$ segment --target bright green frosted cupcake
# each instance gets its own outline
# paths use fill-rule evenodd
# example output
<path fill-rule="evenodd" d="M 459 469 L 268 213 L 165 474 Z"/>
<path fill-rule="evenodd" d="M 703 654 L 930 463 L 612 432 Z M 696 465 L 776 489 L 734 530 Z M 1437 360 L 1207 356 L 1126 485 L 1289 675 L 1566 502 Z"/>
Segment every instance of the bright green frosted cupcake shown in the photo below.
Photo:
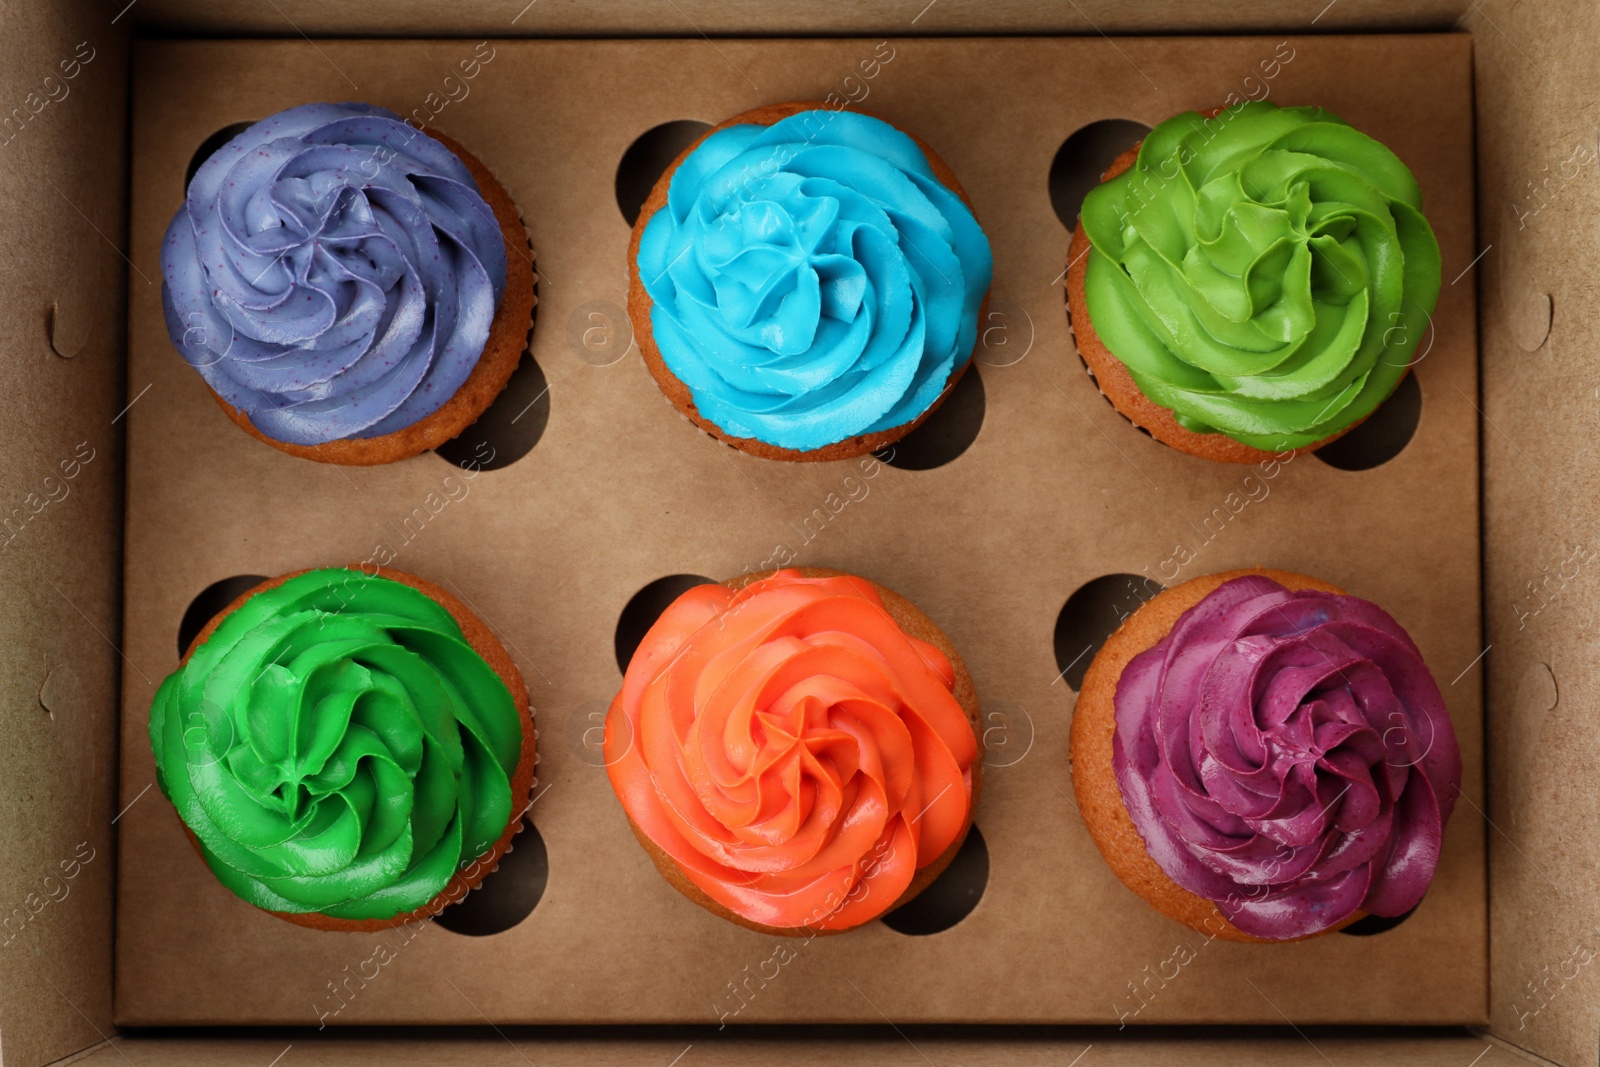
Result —
<path fill-rule="evenodd" d="M 1313 449 L 1351 429 L 1387 399 L 1408 371 L 1419 343 L 1428 333 L 1440 286 L 1440 254 L 1413 173 L 1387 148 L 1325 110 L 1249 102 L 1207 114 L 1189 112 L 1165 121 L 1108 169 L 1104 182 L 1086 196 L 1072 244 L 1068 286 L 1070 313 L 1080 353 L 1107 397 L 1131 421 L 1172 447 L 1221 462 L 1258 462 L 1271 454 Z"/>
<path fill-rule="evenodd" d="M 527 690 L 515 664 L 486 626 L 451 594 L 424 580 L 394 571 L 378 577 L 352 567 L 306 571 L 264 582 L 211 621 L 156 693 L 149 724 L 159 786 L 176 808 L 193 843 L 221 883 L 243 900 L 299 925 L 336 930 L 377 929 L 431 916 L 480 884 L 508 848 L 524 812 L 534 776 L 534 741 Z"/>

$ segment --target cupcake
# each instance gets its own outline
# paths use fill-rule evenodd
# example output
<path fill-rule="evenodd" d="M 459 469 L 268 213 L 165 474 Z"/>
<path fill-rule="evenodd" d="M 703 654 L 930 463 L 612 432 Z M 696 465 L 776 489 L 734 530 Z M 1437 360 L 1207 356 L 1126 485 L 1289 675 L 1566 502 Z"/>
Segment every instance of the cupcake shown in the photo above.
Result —
<path fill-rule="evenodd" d="M 761 107 L 716 126 L 668 167 L 640 211 L 630 247 L 629 314 L 647 366 L 672 404 L 707 433 L 752 455 L 783 460 L 831 460 L 863 455 L 897 441 L 927 417 L 947 395 L 971 361 L 992 272 L 989 246 L 953 173 L 925 144 L 877 118 L 816 104 L 792 103 Z"/>
<path fill-rule="evenodd" d="M 1386 400 L 1408 371 L 1418 344 L 1428 331 L 1440 286 L 1440 254 L 1414 176 L 1389 149 L 1324 110 L 1248 101 L 1236 108 L 1170 118 L 1111 165 L 1102 184 L 1086 195 L 1071 247 L 1067 297 L 1078 350 L 1105 396 L 1128 420 L 1175 449 L 1216 461 L 1250 463 L 1316 448 L 1347 432 Z"/>
<path fill-rule="evenodd" d="M 159 688 L 151 708 L 150 733 L 160 790 L 172 801 L 194 845 L 223 886 L 248 903 L 299 925 L 328 930 L 374 930 L 430 917 L 478 886 L 506 852 L 526 810 L 534 772 L 534 738 L 527 689 L 515 665 L 485 624 L 448 592 L 422 579 L 391 570 L 380 577 L 353 567 L 304 571 L 263 582 L 211 621 Z"/>
<path fill-rule="evenodd" d="M 952 860 L 970 827 L 981 771 L 977 697 L 966 668 L 945 635 L 911 603 L 866 579 L 822 569 L 793 569 L 692 588 L 666 609 L 638 646 L 607 717 L 604 748 L 609 778 L 638 839 L 668 883 L 714 914 L 760 932 L 793 936 L 839 932 L 879 917 L 922 891 Z"/>
<path fill-rule="evenodd" d="M 1236 941 L 1286 941 L 1329 933 L 1364 915 L 1402 917 L 1421 901 L 1437 868 L 1443 834 L 1461 785 L 1461 758 L 1443 698 L 1414 643 L 1394 619 L 1373 604 L 1302 575 L 1257 569 L 1198 577 L 1155 596 L 1125 621 L 1097 654 L 1085 677 L 1071 726 L 1071 762 L 1077 802 L 1098 848 L 1116 875 L 1157 910 L 1210 937 Z"/>
<path fill-rule="evenodd" d="M 165 319 L 174 345 L 204 380 L 228 416 L 251 435 L 294 456 L 339 464 L 371 465 L 407 458 L 442 444 L 474 422 L 498 395 L 519 363 L 531 326 L 535 282 L 527 239 L 510 196 L 483 165 L 453 141 L 407 124 L 397 114 L 366 104 L 304 104 L 253 124 L 200 165 L 164 238 L 161 259 Z"/>

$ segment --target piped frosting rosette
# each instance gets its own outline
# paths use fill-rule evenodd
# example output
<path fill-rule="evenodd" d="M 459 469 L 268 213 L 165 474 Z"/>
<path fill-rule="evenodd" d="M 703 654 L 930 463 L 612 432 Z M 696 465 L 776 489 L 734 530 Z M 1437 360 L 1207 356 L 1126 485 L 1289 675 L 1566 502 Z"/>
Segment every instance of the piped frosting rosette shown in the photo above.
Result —
<path fill-rule="evenodd" d="M 869 921 L 899 902 L 917 873 L 957 843 L 969 825 L 978 745 L 966 713 L 953 695 L 957 675 L 949 658 L 934 645 L 903 632 L 870 582 L 850 576 L 813 577 L 784 570 L 737 590 L 712 584 L 688 591 L 663 613 L 636 651 L 608 715 L 605 748 L 611 784 L 635 827 L 698 890 L 735 916 L 766 927 L 841 930 Z"/>
<path fill-rule="evenodd" d="M 148 723 L 159 782 L 220 882 L 250 904 L 290 916 L 314 913 L 342 920 L 388 919 L 426 907 L 470 863 L 496 845 L 513 817 L 513 788 L 524 746 L 522 717 L 507 684 L 469 643 L 450 612 L 419 590 L 398 581 L 341 568 L 309 571 L 254 594 L 228 614 L 157 691 Z"/>
<path fill-rule="evenodd" d="M 1210 117 L 1188 112 L 1161 123 L 1145 138 L 1132 167 L 1090 191 L 1082 206 L 1080 225 L 1092 244 L 1083 287 L 1094 331 L 1147 397 L 1172 412 L 1180 426 L 1196 433 L 1217 432 L 1267 452 L 1306 447 L 1336 435 L 1367 416 L 1394 391 L 1427 333 L 1440 288 L 1440 253 L 1413 174 L 1388 148 L 1324 110 L 1250 102 Z"/>
<path fill-rule="evenodd" d="M 348 438 L 374 438 L 403 429 L 438 411 L 467 380 L 480 358 L 506 284 L 507 264 L 503 231 L 465 164 L 443 144 L 384 109 L 357 103 L 297 106 L 256 123 L 222 147 L 200 166 L 164 239 L 161 259 L 165 316 L 172 342 L 218 396 L 247 417 L 258 432 L 287 444 L 310 446 Z"/>
<path fill-rule="evenodd" d="M 989 287 L 993 264 L 987 239 L 963 200 L 940 181 L 918 142 L 886 122 L 858 113 L 819 109 L 798 112 L 771 125 L 735 124 L 714 131 L 677 166 L 664 205 L 648 220 L 640 240 L 635 268 L 651 301 L 650 332 L 668 370 L 687 386 L 699 414 L 733 438 L 751 438 L 783 449 L 812 450 L 910 423 L 930 408 L 974 350 L 979 308 Z"/>
<path fill-rule="evenodd" d="M 1308 589 L 1293 592 L 1268 577 L 1251 575 L 1227 581 L 1182 615 L 1167 636 L 1129 662 L 1116 685 L 1114 771 L 1128 812 L 1152 859 L 1177 886 L 1213 902 L 1233 927 L 1255 937 L 1282 941 L 1334 929 L 1360 912 L 1393 917 L 1419 904 L 1438 866 L 1443 833 L 1461 786 L 1461 757 L 1441 693 L 1411 639 L 1389 615 L 1365 600 Z"/>

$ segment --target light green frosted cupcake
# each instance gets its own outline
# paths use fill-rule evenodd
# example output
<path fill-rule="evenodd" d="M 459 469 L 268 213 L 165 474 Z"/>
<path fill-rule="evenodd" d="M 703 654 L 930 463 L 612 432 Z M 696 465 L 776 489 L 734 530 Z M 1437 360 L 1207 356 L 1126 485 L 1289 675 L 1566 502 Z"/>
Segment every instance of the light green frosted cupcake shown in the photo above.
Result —
<path fill-rule="evenodd" d="M 1174 448 L 1219 461 L 1248 462 L 1326 444 L 1370 415 L 1402 381 L 1427 331 L 1440 288 L 1440 254 L 1413 174 L 1388 148 L 1324 110 L 1251 102 L 1208 114 L 1189 112 L 1165 121 L 1115 163 L 1084 201 L 1071 252 L 1069 303 L 1079 350 L 1107 397 L 1129 419 Z"/>

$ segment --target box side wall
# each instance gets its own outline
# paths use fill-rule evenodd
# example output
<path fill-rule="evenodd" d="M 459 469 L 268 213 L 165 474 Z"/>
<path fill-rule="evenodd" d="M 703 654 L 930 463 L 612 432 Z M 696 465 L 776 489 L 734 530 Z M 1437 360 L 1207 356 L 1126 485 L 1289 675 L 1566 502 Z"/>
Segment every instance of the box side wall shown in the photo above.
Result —
<path fill-rule="evenodd" d="M 1271 0 L 1153 0 L 1133 4 L 1117 0 L 1083 0 L 1077 3 L 1041 3 L 1033 0 L 867 0 L 829 4 L 774 3 L 769 0 L 607 0 L 602 4 L 571 0 L 466 0 L 451 5 L 448 20 L 441 20 L 437 6 L 422 0 L 406 0 L 378 5 L 352 0 L 282 0 L 273 4 L 218 3 L 213 0 L 144 0 L 135 10 L 140 25 L 156 32 L 295 37 L 300 35 L 397 36 L 697 36 L 701 35 L 778 36 L 881 34 L 944 34 L 1127 33 L 1399 30 L 1447 28 L 1470 9 L 1464 0 L 1427 0 L 1399 5 L 1373 0 L 1284 4 Z"/>
<path fill-rule="evenodd" d="M 1594 298 L 1600 210 L 1600 77 L 1592 63 L 1592 43 L 1600 32 L 1600 11 L 1577 3 L 1532 5 L 1492 0 L 1465 21 L 1476 33 L 1480 236 L 1486 249 L 1480 267 L 1486 570 L 1485 576 L 1491 818 L 1491 1010 L 1496 1033 L 1562 1064 L 1595 1064 L 1600 1029 L 1600 903 L 1593 874 L 1600 859 L 1600 797 L 1592 780 L 1600 749 L 1592 718 L 1599 693 L 1594 656 L 1600 613 L 1600 543 L 1597 539 L 1597 388 L 1595 343 L 1600 317 Z"/>
<path fill-rule="evenodd" d="M 968 1033 L 880 1027 L 798 1033 L 793 1028 L 759 1029 L 731 1027 L 721 1032 L 705 1028 L 680 1028 L 643 1034 L 597 1035 L 589 1031 L 543 1034 L 515 1027 L 494 1033 L 394 1038 L 294 1031 L 245 1037 L 128 1038 L 74 1061 L 74 1067 L 256 1067 L 271 1063 L 315 1062 L 323 1067 L 520 1067 L 533 1062 L 545 1067 L 657 1067 L 667 1064 L 704 1067 L 789 1067 L 796 1063 L 868 1063 L 893 1067 L 923 1067 L 927 1064 L 971 1063 L 994 1067 L 1145 1067 L 1153 1063 L 1191 1067 L 1323 1067 L 1327 1064 L 1377 1063 L 1390 1067 L 1510 1067 L 1528 1062 L 1516 1052 L 1456 1030 L 1412 1034 L 1304 1032 L 1281 1027 L 1252 1032 L 1151 1032 L 1025 1028 L 998 1037 L 991 1028 Z"/>
<path fill-rule="evenodd" d="M 0 47 L 0 80 L 7 108 L 29 108 L 28 136 L 0 147 L 0 185 L 14 211 L 1 236 L 9 262 L 39 265 L 0 277 L 0 334 L 17 357 L 11 394 L 0 402 L 6 511 L 20 507 L 30 527 L 5 546 L 0 572 L 13 594 L 0 614 L 3 693 L 16 728 L 0 740 L 7 762 L 0 800 L 31 805 L 29 818 L 0 824 L 0 900 L 29 909 L 26 961 L 16 945 L 0 945 L 0 1043 L 10 1062 L 39 1063 L 109 1030 L 109 979 L 104 977 L 110 895 L 110 680 L 116 664 L 116 583 L 121 461 L 114 418 L 135 388 L 123 392 L 121 361 L 124 46 L 111 14 L 11 10 Z M 1538 252 L 1583 226 L 1595 189 L 1589 168 L 1564 197 L 1538 199 L 1544 236 L 1528 238 L 1526 181 L 1547 182 L 1580 144 L 1594 149 L 1593 113 L 1576 105 L 1587 82 L 1569 12 L 1528 12 L 1509 3 L 1487 3 L 1480 25 L 1479 90 L 1489 152 L 1483 153 L 1483 243 L 1505 228 L 1518 233 L 1501 268 L 1485 262 L 1485 353 L 1505 358 L 1485 368 L 1485 408 L 1492 421 L 1587 395 L 1578 385 L 1527 381 L 1518 364 L 1549 357 L 1559 335 L 1573 347 L 1585 324 L 1568 318 L 1530 356 L 1522 342 L 1540 330 L 1539 293 L 1552 293 L 1561 259 Z M 1528 507 L 1532 486 L 1506 484 L 1531 439 L 1486 433 L 1488 506 L 1514 509 L 1490 521 L 1489 639 L 1511 650 L 1490 673 L 1497 744 L 1515 730 L 1558 736 L 1554 719 L 1585 705 L 1577 660 L 1592 620 L 1575 591 L 1529 620 L 1526 581 L 1558 569 L 1581 536 L 1584 451 L 1534 456 L 1561 490 Z M 1557 944 L 1564 929 L 1588 945 L 1596 916 L 1569 876 L 1592 862 L 1593 843 L 1565 840 L 1555 829 L 1584 823 L 1560 814 L 1559 804 L 1590 802 L 1547 787 L 1522 796 L 1531 751 L 1496 766 L 1498 840 L 1496 929 L 1524 939 L 1519 923 L 1559 906 L 1547 959 L 1496 953 L 1495 1004 L 1500 1030 L 1517 1041 L 1530 1030 L 1552 1042 L 1570 1037 L 1570 1062 L 1593 1062 L 1595 1026 L 1592 968 L 1540 1001 L 1516 1002 L 1516 990 L 1565 964 L 1573 944 Z M 1280 21 L 1260 4 L 1143 5 L 1134 13 L 1087 3 L 1083 9 L 1104 29 L 1260 28 Z M 754 4 L 734 4 L 726 16 L 685 0 L 682 10 L 710 32 L 866 31 L 904 21 L 884 3 L 849 8 L 838 27 L 774 24 Z M 210 32 L 293 33 L 287 26 L 257 25 L 257 14 L 184 2 L 146 3 L 145 24 L 160 29 L 183 25 Z M 977 18 L 1010 32 L 1089 29 L 1087 23 L 1053 24 L 1018 4 L 990 8 L 944 0 L 910 29 L 941 13 L 935 32 L 977 28 Z M 643 19 L 641 5 L 617 5 L 600 26 L 578 8 L 546 0 L 538 7 L 562 13 L 535 32 L 693 32 Z M 375 32 L 355 5 L 284 5 L 285 17 L 312 34 Z M 59 60 L 71 60 L 81 40 L 95 51 L 65 98 L 31 114 L 30 96 Z M 1527 844 L 1500 813 L 1543 827 L 1559 864 L 1529 849 L 1525 872 L 1513 869 Z M 1537 31 L 1543 41 L 1564 40 L 1571 73 L 1560 93 L 1537 72 L 1557 46 L 1528 47 Z M 1383 17 L 1377 5 L 1345 0 L 1318 25 L 1361 28 Z M 1420 4 L 1402 23 L 1432 26 L 1460 14 L 1461 3 Z M 464 33 L 498 28 L 499 14 L 469 3 L 456 27 Z M 405 4 L 388 32 L 426 30 L 424 4 Z M 1535 863 L 1570 891 L 1559 895 L 1537 877 Z M 93 851 L 71 880 L 61 880 L 75 856 Z M 1580 274 L 1568 286 L 1567 311 L 1585 287 Z M 1563 114 L 1529 122 L 1533 109 L 1552 105 Z M 81 442 L 94 459 L 71 465 Z M 1508 93 L 1489 115 L 1489 93 Z M 1520 1028 L 1530 1003 L 1541 1009 Z"/>
<path fill-rule="evenodd" d="M 0 393 L 0 734 L 0 1023 L 0 1056 L 6 1066 L 40 1064 L 95 1043 L 111 1026 L 111 961 L 116 700 L 123 464 L 117 415 L 124 402 L 125 263 L 127 27 L 99 5 L 7 4 L 0 30 L 0 205 L 0 347 L 7 385 Z"/>

